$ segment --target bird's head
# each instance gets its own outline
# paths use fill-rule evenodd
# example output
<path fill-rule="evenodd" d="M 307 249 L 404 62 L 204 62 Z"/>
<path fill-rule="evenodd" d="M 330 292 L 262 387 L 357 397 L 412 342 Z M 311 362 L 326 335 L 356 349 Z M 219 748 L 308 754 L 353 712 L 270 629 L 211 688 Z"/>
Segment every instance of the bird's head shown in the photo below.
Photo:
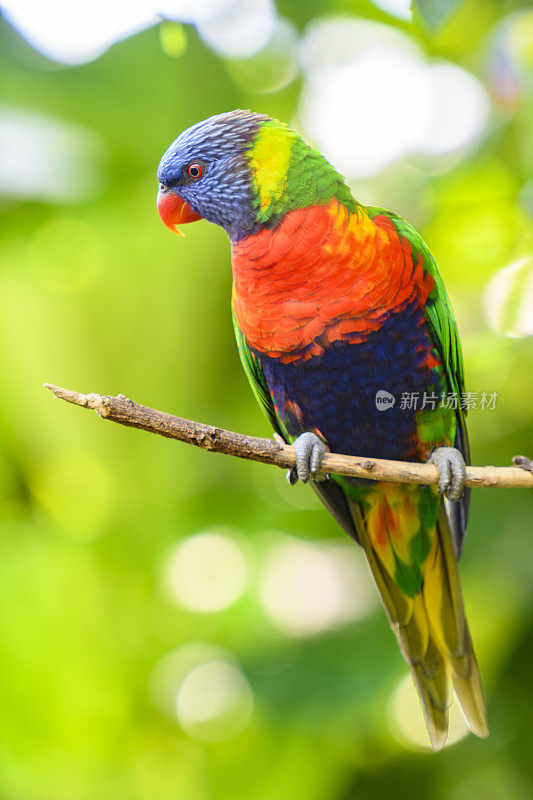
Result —
<path fill-rule="evenodd" d="M 289 210 L 330 201 L 335 195 L 343 202 L 354 202 L 342 178 L 325 159 L 285 125 L 265 115 L 247 111 L 237 110 L 208 118 L 183 132 L 171 145 L 161 159 L 158 170 L 158 211 L 165 225 L 178 233 L 178 225 L 204 218 L 223 227 L 232 241 L 238 241 L 264 225 L 274 226 Z"/>

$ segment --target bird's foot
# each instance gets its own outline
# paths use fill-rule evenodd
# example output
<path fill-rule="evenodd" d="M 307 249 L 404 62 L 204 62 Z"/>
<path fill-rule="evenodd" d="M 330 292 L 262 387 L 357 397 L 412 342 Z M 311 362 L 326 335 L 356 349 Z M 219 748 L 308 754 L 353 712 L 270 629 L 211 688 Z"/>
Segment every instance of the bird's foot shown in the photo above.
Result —
<path fill-rule="evenodd" d="M 458 501 L 461 497 L 464 490 L 466 478 L 466 465 L 463 457 L 461 453 L 458 449 L 451 447 L 438 447 L 433 451 L 428 460 L 428 462 L 437 466 L 439 474 L 439 481 L 438 488 L 440 494 L 444 494 L 449 500 Z"/>
<path fill-rule="evenodd" d="M 323 457 L 328 450 L 328 448 L 320 438 L 314 432 L 307 432 L 302 434 L 294 441 L 293 445 L 296 451 L 296 466 L 288 470 L 286 476 L 290 485 L 294 485 L 299 479 L 303 482 L 308 482 L 309 477 L 315 478 L 319 470 Z"/>
<path fill-rule="evenodd" d="M 533 461 L 527 457 L 518 455 L 513 457 L 513 464 L 533 474 Z"/>

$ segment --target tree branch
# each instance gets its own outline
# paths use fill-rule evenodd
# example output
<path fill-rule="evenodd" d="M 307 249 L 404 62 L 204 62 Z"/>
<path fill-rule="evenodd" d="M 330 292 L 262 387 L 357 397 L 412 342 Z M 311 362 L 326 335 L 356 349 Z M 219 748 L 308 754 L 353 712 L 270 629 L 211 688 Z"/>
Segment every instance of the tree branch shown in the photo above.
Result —
<path fill-rule="evenodd" d="M 122 395 L 108 396 L 93 393 L 84 394 L 45 383 L 46 387 L 57 397 L 68 402 L 94 410 L 103 418 L 123 425 L 137 428 L 169 438 L 192 444 L 205 450 L 222 453 L 241 458 L 273 464 L 281 468 L 295 467 L 295 451 L 293 447 L 284 443 L 279 436 L 275 440 L 248 436 L 181 418 L 137 404 Z M 328 453 L 324 456 L 321 473 L 328 473 L 393 482 L 429 485 L 438 483 L 438 470 L 433 464 L 392 461 L 373 458 L 348 456 Z M 478 487 L 533 487 L 533 474 L 520 467 L 467 467 L 467 486 Z"/>

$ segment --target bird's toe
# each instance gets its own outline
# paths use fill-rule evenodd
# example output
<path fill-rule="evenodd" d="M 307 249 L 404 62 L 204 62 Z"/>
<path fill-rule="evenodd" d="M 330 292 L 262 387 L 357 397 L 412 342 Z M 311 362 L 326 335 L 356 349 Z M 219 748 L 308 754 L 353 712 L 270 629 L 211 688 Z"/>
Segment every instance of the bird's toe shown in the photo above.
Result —
<path fill-rule="evenodd" d="M 323 457 L 328 449 L 322 440 L 313 432 L 307 432 L 300 435 L 293 444 L 296 451 L 296 477 L 304 483 L 308 481 L 310 477 L 315 477 L 319 470 Z"/>
<path fill-rule="evenodd" d="M 533 474 L 533 460 L 532 460 L 525 456 L 518 455 L 513 457 L 513 464 Z"/>
<path fill-rule="evenodd" d="M 464 490 L 466 479 L 466 465 L 463 457 L 460 451 L 455 448 L 449 447 L 441 447 L 435 449 L 432 453 L 428 461 L 436 465 L 439 473 L 439 482 L 438 487 L 440 493 L 445 495 L 449 500 L 458 501 L 461 497 Z"/>

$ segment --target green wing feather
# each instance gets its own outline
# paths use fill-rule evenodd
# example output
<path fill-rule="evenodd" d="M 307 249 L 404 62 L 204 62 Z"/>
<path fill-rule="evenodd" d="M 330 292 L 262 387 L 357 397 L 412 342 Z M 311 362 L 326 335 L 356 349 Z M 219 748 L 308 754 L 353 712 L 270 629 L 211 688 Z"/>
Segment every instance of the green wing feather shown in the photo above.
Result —
<path fill-rule="evenodd" d="M 400 235 L 409 241 L 413 249 L 413 256 L 415 260 L 419 253 L 423 260 L 423 269 L 433 277 L 435 284 L 433 289 L 429 296 L 425 311 L 426 316 L 433 333 L 433 339 L 443 359 L 451 391 L 461 394 L 464 390 L 464 370 L 461 346 L 453 310 L 443 282 L 434 259 L 429 249 L 416 229 L 400 216 L 384 209 L 373 207 L 366 208 L 372 218 L 378 215 L 386 216 L 391 220 Z"/>
<path fill-rule="evenodd" d="M 288 442 L 290 441 L 288 434 L 283 425 L 276 412 L 271 394 L 264 374 L 259 361 L 251 351 L 245 339 L 244 335 L 239 327 L 234 314 L 233 315 L 233 325 L 239 354 L 241 362 L 253 392 L 261 408 L 274 429 L 278 433 Z"/>
<path fill-rule="evenodd" d="M 465 388 L 463 356 L 455 316 L 443 282 L 432 254 L 419 233 L 404 219 L 393 212 L 378 207 L 366 207 L 370 217 L 381 215 L 388 217 L 393 223 L 398 233 L 409 241 L 413 250 L 413 259 L 422 256 L 423 270 L 434 278 L 434 287 L 428 298 L 424 310 L 431 332 L 433 342 L 439 353 L 444 366 L 449 389 L 459 400 L 455 414 L 456 420 L 455 447 L 461 451 L 466 463 L 470 465 L 470 451 L 465 417 L 467 412 L 461 407 L 460 400 Z M 458 503 L 447 503 L 447 512 L 458 556 L 462 554 L 470 503 L 470 489 L 466 488 L 461 499 Z"/>

